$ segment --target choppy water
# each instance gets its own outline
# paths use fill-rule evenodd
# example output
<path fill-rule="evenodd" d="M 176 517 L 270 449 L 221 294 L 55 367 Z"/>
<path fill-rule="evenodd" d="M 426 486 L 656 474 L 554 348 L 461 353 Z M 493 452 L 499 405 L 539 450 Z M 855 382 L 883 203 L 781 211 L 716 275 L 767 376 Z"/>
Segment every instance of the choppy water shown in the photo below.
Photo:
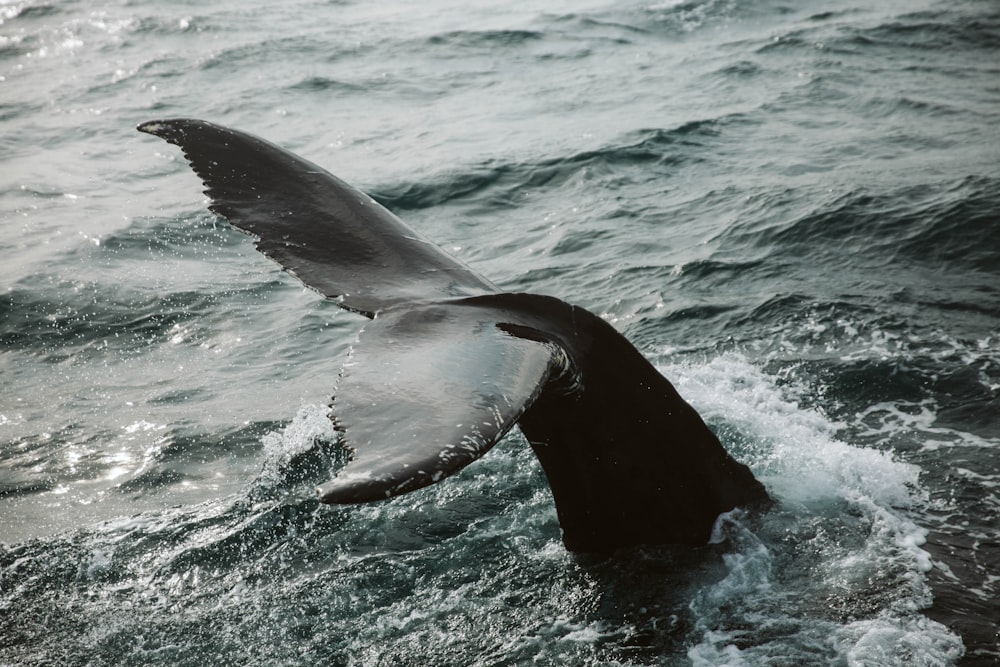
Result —
<path fill-rule="evenodd" d="M 1 0 L 0 21 L 0 665 L 274 664 L 991 665 L 1000 660 L 1000 9 L 993 1 L 769 2 L 366 3 L 318 1 L 193 3 Z M 772 513 L 723 521 L 719 544 L 700 550 L 644 550 L 599 562 L 566 554 L 542 472 L 519 434 L 444 484 L 378 505 L 319 507 L 310 491 L 343 461 L 323 406 L 361 321 L 308 291 L 253 251 L 251 241 L 206 213 L 198 182 L 174 148 L 133 131 L 138 121 L 180 115 L 204 118 L 266 136 L 360 186 L 502 287 L 559 295 L 605 316 L 647 353 L 781 502 Z"/>

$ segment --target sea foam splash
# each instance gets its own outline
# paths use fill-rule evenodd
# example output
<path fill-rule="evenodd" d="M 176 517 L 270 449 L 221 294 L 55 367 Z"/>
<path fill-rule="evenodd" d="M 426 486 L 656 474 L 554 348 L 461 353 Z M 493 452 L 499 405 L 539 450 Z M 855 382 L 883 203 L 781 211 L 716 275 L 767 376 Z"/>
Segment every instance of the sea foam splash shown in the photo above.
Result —
<path fill-rule="evenodd" d="M 728 540 L 734 550 L 724 555 L 728 575 L 700 590 L 691 603 L 699 637 L 687 655 L 695 665 L 752 665 L 792 656 L 822 664 L 952 664 L 964 651 L 960 638 L 920 613 L 933 601 L 924 575 L 935 565 L 923 547 L 927 532 L 910 517 L 925 500 L 917 466 L 897 460 L 890 452 L 850 445 L 839 438 L 842 426 L 819 412 L 797 405 L 794 385 L 783 386 L 738 354 L 726 354 L 699 365 L 670 365 L 662 368 L 678 389 L 716 428 L 737 457 L 749 463 L 778 501 L 776 508 L 756 521 L 736 513 L 722 516 L 716 528 L 716 540 Z"/>

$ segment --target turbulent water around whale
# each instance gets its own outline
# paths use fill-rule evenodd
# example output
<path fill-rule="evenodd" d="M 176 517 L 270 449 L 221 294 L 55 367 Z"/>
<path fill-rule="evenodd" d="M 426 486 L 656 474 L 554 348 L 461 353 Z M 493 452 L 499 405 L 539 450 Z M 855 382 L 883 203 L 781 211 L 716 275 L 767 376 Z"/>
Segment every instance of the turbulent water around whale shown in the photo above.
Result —
<path fill-rule="evenodd" d="M 1000 45 L 1000 9 L 992 2 L 742 2 L 368 3 L 301 0 L 286 3 L 14 2 L 0 2 L 0 490 L 0 664 L 134 665 L 249 664 L 994 665 L 1000 658 Z M 766 513 L 725 515 L 706 546 L 637 548 L 610 558 L 567 553 L 544 474 L 518 433 L 445 482 L 383 503 L 338 507 L 320 506 L 312 490 L 344 466 L 346 455 L 328 417 L 330 392 L 362 322 L 304 288 L 255 251 L 251 240 L 206 211 L 200 185 L 176 150 L 133 130 L 142 121 L 171 116 L 196 116 L 265 136 L 368 192 L 420 232 L 506 290 L 553 294 L 597 313 L 630 339 L 697 409 L 735 458 L 751 467 L 777 503 Z"/>

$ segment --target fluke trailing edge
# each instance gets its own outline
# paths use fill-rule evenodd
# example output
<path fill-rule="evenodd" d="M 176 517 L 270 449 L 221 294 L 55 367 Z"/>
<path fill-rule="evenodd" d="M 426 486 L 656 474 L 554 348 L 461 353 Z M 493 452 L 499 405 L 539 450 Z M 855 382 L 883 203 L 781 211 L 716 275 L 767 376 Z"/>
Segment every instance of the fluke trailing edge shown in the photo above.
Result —
<path fill-rule="evenodd" d="M 746 466 L 734 460 L 672 385 L 622 336 L 598 316 L 549 296 L 506 293 L 423 237 L 369 197 L 319 167 L 258 137 L 198 120 L 178 119 L 143 123 L 138 129 L 179 146 L 207 188 L 211 210 L 257 239 L 257 248 L 307 285 L 343 307 L 371 318 L 345 364 L 333 403 L 333 417 L 354 457 L 333 480 L 318 489 L 323 503 L 360 503 L 392 497 L 438 482 L 484 454 L 517 423 L 532 446 L 551 486 L 567 549 L 600 553 L 638 544 L 705 544 L 718 515 L 736 507 L 767 504 L 769 495 Z"/>

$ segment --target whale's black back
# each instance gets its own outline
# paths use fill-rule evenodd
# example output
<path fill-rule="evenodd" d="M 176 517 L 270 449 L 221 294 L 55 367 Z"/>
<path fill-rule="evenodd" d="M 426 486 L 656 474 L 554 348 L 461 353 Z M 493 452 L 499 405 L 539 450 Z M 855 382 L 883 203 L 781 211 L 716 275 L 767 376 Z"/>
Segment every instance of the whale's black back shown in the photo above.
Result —
<path fill-rule="evenodd" d="M 671 384 L 613 327 L 588 311 L 547 296 L 503 293 L 471 269 L 444 253 L 370 198 L 319 167 L 257 137 L 194 119 L 146 122 L 138 128 L 180 146 L 207 188 L 213 210 L 241 230 L 257 236 L 257 248 L 310 286 L 349 309 L 375 319 L 360 336 L 342 372 L 333 404 L 333 417 L 354 455 L 352 461 L 319 491 L 323 502 L 350 503 L 384 499 L 437 482 L 484 454 L 517 422 L 532 446 L 550 482 L 566 546 L 573 551 L 605 552 L 638 544 L 705 544 L 718 515 L 736 507 L 767 503 L 768 494 L 746 466 L 735 461 Z"/>

